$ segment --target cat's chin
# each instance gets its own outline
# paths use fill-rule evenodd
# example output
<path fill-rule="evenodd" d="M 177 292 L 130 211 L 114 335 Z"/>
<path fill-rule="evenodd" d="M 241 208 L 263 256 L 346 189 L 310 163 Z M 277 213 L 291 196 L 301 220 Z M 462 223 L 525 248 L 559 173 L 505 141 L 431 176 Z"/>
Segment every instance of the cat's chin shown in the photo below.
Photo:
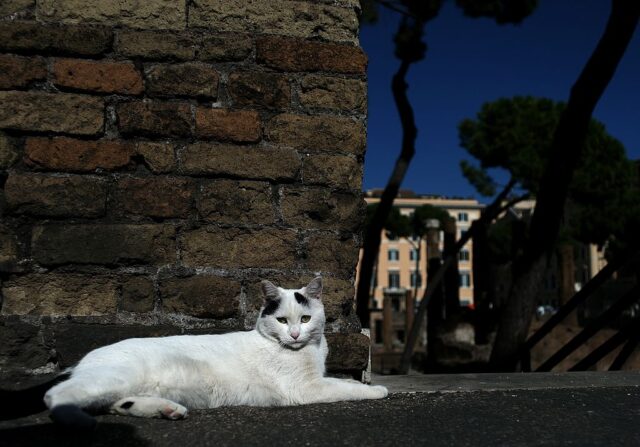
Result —
<path fill-rule="evenodd" d="M 308 343 L 305 341 L 291 341 L 293 342 L 288 342 L 284 343 L 284 346 L 288 348 L 293 350 L 297 350 L 303 348 Z"/>

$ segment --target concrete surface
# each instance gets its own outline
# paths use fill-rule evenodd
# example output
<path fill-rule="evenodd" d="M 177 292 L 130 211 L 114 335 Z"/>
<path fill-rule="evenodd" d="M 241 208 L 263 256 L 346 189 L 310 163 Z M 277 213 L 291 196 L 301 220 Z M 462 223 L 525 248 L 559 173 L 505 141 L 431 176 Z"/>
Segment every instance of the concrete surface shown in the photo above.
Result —
<path fill-rule="evenodd" d="M 46 413 L 0 423 L 0 446 L 202 446 L 326 446 L 339 445 L 362 446 L 394 446 L 417 445 L 442 446 L 640 446 L 640 373 L 572 373 L 568 374 L 522 374 L 383 377 L 373 376 L 374 383 L 387 383 L 393 393 L 383 400 L 311 405 L 298 407 L 270 408 L 235 407 L 191 412 L 187 420 L 175 422 L 100 415 L 97 431 L 87 435 L 64 433 L 51 424 Z"/>

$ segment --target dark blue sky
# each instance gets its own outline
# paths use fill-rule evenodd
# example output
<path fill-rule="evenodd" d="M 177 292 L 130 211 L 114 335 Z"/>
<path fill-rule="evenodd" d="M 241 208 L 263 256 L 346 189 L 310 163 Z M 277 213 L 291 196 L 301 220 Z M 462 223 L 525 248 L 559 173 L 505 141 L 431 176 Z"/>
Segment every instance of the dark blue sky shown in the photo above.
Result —
<path fill-rule="evenodd" d="M 466 117 L 473 118 L 484 102 L 517 95 L 541 96 L 566 101 L 571 87 L 601 36 L 609 14 L 610 0 L 540 0 L 537 10 L 520 25 L 498 25 L 490 19 L 473 19 L 464 17 L 453 1 L 446 2 L 439 16 L 426 25 L 427 56 L 424 60 L 413 66 L 408 77 L 410 99 L 414 107 L 419 134 L 416 147 L 417 152 L 402 186 L 420 193 L 480 197 L 460 174 L 459 160 L 471 157 L 458 145 L 457 124 Z M 365 161 L 364 188 L 384 187 L 399 151 L 401 135 L 400 125 L 390 89 L 391 78 L 398 66 L 398 60 L 394 58 L 392 38 L 398 24 L 398 15 L 381 8 L 381 17 L 377 24 L 362 27 L 361 44 L 369 57 L 368 78 L 369 86 L 368 146 Z M 630 158 L 640 158 L 640 30 L 637 31 L 613 79 L 593 115 L 605 124 L 609 133 L 623 142 Z"/>

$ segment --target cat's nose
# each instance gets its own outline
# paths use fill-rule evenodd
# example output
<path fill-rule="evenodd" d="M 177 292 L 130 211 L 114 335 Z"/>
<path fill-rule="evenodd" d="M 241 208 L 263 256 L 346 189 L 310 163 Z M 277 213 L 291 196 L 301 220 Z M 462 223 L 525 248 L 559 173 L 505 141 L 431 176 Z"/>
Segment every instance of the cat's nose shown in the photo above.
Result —
<path fill-rule="evenodd" d="M 291 332 L 291 334 L 290 334 L 293 339 L 297 340 L 300 334 L 298 333 L 300 332 Z"/>

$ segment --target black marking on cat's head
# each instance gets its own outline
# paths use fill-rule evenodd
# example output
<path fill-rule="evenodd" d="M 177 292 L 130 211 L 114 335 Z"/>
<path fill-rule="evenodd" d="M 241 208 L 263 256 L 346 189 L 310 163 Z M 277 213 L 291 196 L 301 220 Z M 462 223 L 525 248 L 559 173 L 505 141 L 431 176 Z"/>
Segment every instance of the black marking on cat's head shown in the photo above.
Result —
<path fill-rule="evenodd" d="M 263 317 L 274 314 L 278 308 L 280 304 L 280 300 L 276 300 L 268 299 L 265 303 L 264 309 L 262 310 L 261 317 Z"/>
<path fill-rule="evenodd" d="M 295 298 L 298 303 L 299 304 L 305 306 L 309 306 L 309 302 L 307 298 L 303 295 L 297 292 L 294 292 L 294 294 Z"/>
<path fill-rule="evenodd" d="M 134 405 L 134 402 L 131 401 L 127 401 L 120 405 L 120 408 L 127 409 L 128 409 Z"/>

